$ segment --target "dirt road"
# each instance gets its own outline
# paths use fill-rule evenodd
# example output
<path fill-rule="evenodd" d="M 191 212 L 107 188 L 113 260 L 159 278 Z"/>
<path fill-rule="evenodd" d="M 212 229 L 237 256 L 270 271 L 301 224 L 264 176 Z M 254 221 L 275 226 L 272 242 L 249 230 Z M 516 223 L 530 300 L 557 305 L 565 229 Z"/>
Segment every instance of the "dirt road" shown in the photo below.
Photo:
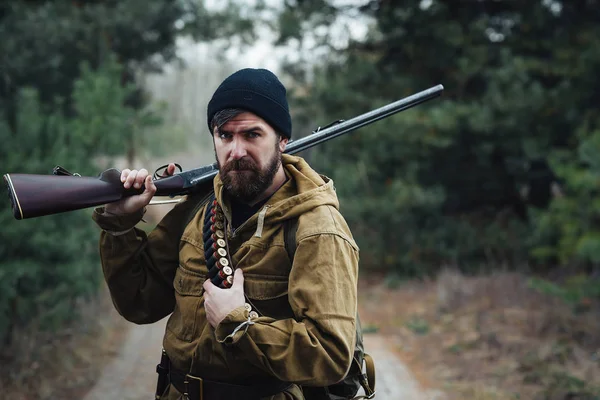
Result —
<path fill-rule="evenodd" d="M 162 345 L 162 339 L 167 319 L 166 318 L 152 325 L 136 325 L 132 324 L 117 358 L 107 365 L 103 373 L 94 387 L 85 398 L 85 400 L 102 400 L 111 399 L 134 400 L 149 400 L 154 398 L 156 379 L 155 365 L 159 362 Z"/>
<path fill-rule="evenodd" d="M 153 324 L 142 326 L 132 325 L 118 357 L 106 367 L 104 372 L 95 386 L 83 400 L 100 400 L 111 399 L 134 400 L 149 400 L 154 397 L 156 378 L 155 367 L 160 357 L 160 352 L 166 319 Z M 391 343 L 383 336 L 375 334 L 367 334 L 365 338 L 365 346 L 375 360 L 376 366 L 376 400 L 443 400 L 442 396 L 438 393 L 426 392 L 421 389 L 406 366 L 390 350 Z"/>

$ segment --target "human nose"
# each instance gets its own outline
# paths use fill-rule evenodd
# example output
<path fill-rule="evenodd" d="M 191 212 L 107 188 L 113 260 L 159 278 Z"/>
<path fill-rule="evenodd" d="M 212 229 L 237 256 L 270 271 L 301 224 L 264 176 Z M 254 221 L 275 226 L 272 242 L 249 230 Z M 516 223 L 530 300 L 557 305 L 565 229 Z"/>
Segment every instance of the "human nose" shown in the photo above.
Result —
<path fill-rule="evenodd" d="M 231 145 L 230 158 L 234 160 L 237 160 L 242 158 L 246 156 L 247 152 L 244 144 L 243 141 L 238 138 L 234 138 L 232 141 Z"/>

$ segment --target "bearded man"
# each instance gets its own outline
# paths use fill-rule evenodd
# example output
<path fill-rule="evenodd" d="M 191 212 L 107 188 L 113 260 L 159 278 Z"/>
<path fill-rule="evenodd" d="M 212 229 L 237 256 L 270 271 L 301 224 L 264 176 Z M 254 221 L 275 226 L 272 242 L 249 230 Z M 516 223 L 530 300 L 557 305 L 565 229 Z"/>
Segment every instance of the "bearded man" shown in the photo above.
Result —
<path fill-rule="evenodd" d="M 243 69 L 226 78 L 215 92 L 208 106 L 207 115 L 219 171 L 214 180 L 214 194 L 190 196 L 171 210 L 149 235 L 136 227 L 156 189 L 148 170 L 123 170 L 121 177 L 124 187 L 145 188 L 144 192 L 95 210 L 93 218 L 102 229 L 100 247 L 103 270 L 115 307 L 124 318 L 138 324 L 153 323 L 170 314 L 163 342 L 168 382 L 157 394 L 157 399 L 293 399 L 316 398 L 315 389 L 341 381 L 350 369 L 356 338 L 358 248 L 340 211 L 332 180 L 315 172 L 303 158 L 282 154 L 293 132 L 285 88 L 274 74 L 264 69 Z M 285 226 L 292 221 L 295 233 L 294 252 L 290 258 Z M 175 166 L 170 164 L 166 172 L 173 174 Z"/>

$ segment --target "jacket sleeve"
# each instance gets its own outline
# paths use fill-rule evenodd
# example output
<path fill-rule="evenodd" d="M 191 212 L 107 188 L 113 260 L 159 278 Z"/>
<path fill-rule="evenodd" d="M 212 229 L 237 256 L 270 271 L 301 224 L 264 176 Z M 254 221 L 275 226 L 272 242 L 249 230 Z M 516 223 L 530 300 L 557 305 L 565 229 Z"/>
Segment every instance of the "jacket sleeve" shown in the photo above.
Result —
<path fill-rule="evenodd" d="M 184 228 L 183 223 L 193 204 L 188 201 L 183 201 L 171 210 L 149 234 L 134 226 L 141 220 L 143 213 L 121 217 L 107 214 L 101 207 L 94 211 L 93 218 L 102 230 L 99 245 L 103 271 L 115 308 L 125 319 L 138 324 L 143 324 L 156 322 L 172 312 L 175 304 L 173 281 L 178 264 L 179 240 Z"/>
<path fill-rule="evenodd" d="M 298 244 L 289 281 L 288 296 L 295 318 L 277 320 L 267 317 L 262 317 L 252 320 L 253 324 L 248 325 L 248 312 L 242 308 L 238 308 L 228 315 L 215 330 L 217 340 L 224 344 L 240 347 L 251 362 L 279 380 L 314 386 L 326 386 L 340 381 L 346 375 L 352 360 L 356 337 L 355 318 L 357 314 L 357 294 L 358 250 L 355 244 L 338 234 L 326 233 L 303 238 Z M 243 323 L 244 328 L 231 333 Z"/>

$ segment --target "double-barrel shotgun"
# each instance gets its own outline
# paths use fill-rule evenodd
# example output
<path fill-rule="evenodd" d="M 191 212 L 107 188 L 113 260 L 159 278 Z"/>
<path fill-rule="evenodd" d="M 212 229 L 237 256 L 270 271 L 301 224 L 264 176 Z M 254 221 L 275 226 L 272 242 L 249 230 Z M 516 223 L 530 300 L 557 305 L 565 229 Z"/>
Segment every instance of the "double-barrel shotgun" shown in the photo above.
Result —
<path fill-rule="evenodd" d="M 144 189 L 125 189 L 120 179 L 120 171 L 113 168 L 104 171 L 97 177 L 84 177 L 67 173 L 60 167 L 55 167 L 53 175 L 47 175 L 10 173 L 3 176 L 7 186 L 14 216 L 18 220 L 71 211 L 115 202 L 132 195 L 142 193 Z M 303 138 L 289 142 L 284 153 L 294 154 L 402 111 L 441 95 L 444 88 L 441 84 L 430 88 L 353 118 L 348 120 L 339 120 L 325 128 L 319 128 Z M 212 185 L 213 178 L 218 172 L 217 164 L 213 163 L 202 167 L 180 172 L 168 177 L 154 180 L 157 189 L 155 196 L 181 196 L 208 189 L 208 185 Z"/>

